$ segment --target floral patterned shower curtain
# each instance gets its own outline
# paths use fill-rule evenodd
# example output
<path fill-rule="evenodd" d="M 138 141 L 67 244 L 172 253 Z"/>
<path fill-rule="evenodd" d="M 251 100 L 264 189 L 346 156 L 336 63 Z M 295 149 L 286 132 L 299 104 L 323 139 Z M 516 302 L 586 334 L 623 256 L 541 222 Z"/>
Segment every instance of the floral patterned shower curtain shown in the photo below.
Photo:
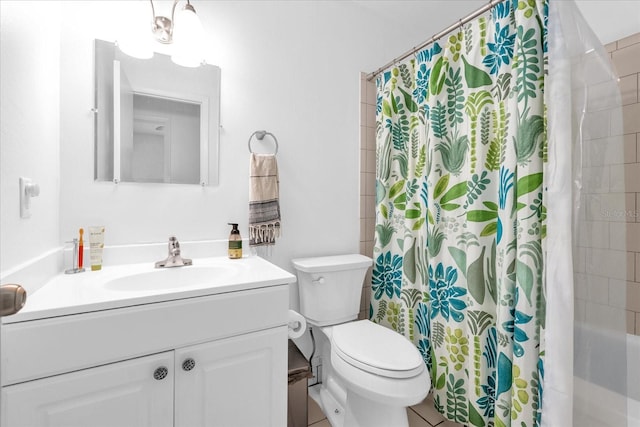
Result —
<path fill-rule="evenodd" d="M 377 134 L 376 235 L 370 318 L 401 333 L 416 344 L 430 370 L 436 408 L 452 421 L 477 426 L 539 426 L 542 401 L 545 315 L 544 272 L 545 219 L 543 165 L 546 160 L 545 88 L 547 3 L 541 0 L 507 0 L 454 33 L 387 71 L 377 78 Z"/>

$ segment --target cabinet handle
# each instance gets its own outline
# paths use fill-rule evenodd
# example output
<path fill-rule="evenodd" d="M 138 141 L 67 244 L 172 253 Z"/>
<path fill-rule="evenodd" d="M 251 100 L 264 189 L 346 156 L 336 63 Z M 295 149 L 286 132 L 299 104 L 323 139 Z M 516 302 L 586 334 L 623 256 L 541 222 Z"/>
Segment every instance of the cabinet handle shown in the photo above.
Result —
<path fill-rule="evenodd" d="M 192 370 L 195 366 L 195 362 L 194 359 L 190 358 L 188 358 L 182 363 L 182 367 L 184 371 L 188 371 Z"/>
<path fill-rule="evenodd" d="M 153 375 L 154 379 L 159 380 L 161 380 L 168 376 L 168 370 L 166 367 L 162 366 L 155 370 Z"/>

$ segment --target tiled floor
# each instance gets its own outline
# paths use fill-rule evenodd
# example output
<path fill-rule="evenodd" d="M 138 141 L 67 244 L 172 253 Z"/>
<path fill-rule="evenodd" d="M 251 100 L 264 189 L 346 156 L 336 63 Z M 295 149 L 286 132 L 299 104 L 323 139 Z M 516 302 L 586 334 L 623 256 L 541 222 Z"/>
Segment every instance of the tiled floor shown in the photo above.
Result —
<path fill-rule="evenodd" d="M 462 427 L 462 425 L 446 420 L 433 406 L 432 396 L 430 394 L 423 402 L 408 409 L 409 427 Z M 309 396 L 308 417 L 308 425 L 314 427 L 332 427 L 316 403 Z"/>

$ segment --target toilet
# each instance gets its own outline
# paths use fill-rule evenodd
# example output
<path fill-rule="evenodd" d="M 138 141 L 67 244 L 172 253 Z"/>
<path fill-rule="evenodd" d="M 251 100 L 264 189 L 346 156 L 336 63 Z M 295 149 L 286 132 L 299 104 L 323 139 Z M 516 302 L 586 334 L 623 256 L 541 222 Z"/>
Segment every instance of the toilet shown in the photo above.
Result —
<path fill-rule="evenodd" d="M 300 313 L 304 316 L 311 331 L 315 344 L 315 351 L 321 358 L 321 372 L 317 374 L 319 383 L 309 388 L 309 394 L 318 404 L 333 427 L 408 427 L 406 408 L 422 401 L 430 390 L 430 379 L 422 357 L 414 344 L 398 333 L 368 320 L 357 320 L 360 304 L 362 284 L 367 271 L 372 265 L 372 259 L 358 254 L 304 258 L 291 260 L 298 277 Z"/>

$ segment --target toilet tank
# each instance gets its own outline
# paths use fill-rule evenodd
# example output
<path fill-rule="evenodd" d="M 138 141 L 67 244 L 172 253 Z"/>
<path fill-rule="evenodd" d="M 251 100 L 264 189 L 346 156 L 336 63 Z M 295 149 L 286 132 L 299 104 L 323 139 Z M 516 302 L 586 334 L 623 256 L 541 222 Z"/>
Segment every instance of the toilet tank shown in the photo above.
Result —
<path fill-rule="evenodd" d="M 357 318 L 360 308 L 362 285 L 367 271 L 372 264 L 372 259 L 363 255 L 356 254 L 303 258 L 291 260 L 296 271 L 298 280 L 300 307 L 300 313 L 310 322 L 318 326 L 323 326 L 343 323 Z"/>

